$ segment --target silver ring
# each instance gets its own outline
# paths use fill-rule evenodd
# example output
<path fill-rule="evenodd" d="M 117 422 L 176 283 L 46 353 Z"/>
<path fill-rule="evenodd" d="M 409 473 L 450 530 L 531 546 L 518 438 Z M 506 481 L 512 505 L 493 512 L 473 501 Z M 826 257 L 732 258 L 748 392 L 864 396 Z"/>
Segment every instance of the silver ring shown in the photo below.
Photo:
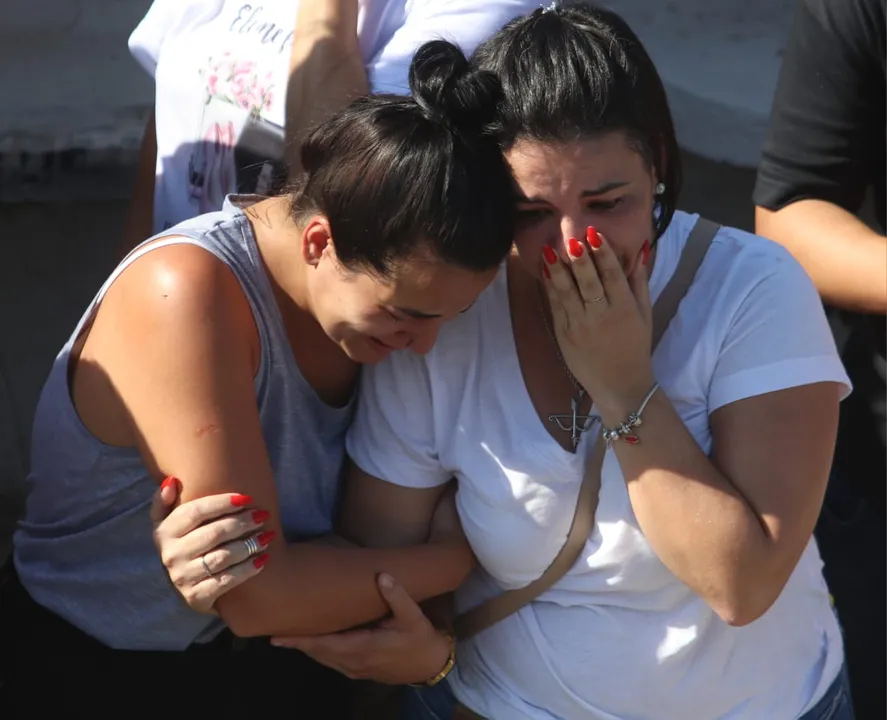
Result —
<path fill-rule="evenodd" d="M 206 561 L 205 555 L 200 558 L 208 579 L 214 576 Z"/>
<path fill-rule="evenodd" d="M 598 296 L 584 300 L 585 304 L 591 304 L 598 303 L 602 302 L 606 300 L 606 296 Z"/>
<path fill-rule="evenodd" d="M 247 558 L 252 557 L 260 552 L 261 548 L 255 536 L 251 536 L 244 540 L 247 552 Z"/>

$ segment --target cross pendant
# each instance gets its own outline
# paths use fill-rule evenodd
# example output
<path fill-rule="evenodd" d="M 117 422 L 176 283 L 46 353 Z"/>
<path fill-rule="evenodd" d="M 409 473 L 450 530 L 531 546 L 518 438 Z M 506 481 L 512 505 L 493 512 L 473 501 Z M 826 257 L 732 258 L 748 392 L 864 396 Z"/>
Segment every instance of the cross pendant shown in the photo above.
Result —
<path fill-rule="evenodd" d="M 556 423 L 560 430 L 566 432 L 570 432 L 571 441 L 574 450 L 578 447 L 582 434 L 588 431 L 597 419 L 597 416 L 580 414 L 580 407 L 585 395 L 585 390 L 580 390 L 571 400 L 571 414 L 556 414 L 548 416 L 549 421 Z"/>

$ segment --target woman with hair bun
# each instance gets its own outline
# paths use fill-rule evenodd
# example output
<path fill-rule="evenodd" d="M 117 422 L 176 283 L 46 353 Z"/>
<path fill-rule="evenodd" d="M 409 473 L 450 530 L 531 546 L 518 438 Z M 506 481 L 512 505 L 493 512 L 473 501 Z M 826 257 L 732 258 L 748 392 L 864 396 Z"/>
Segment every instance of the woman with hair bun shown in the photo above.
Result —
<path fill-rule="evenodd" d="M 432 41 L 418 50 L 409 72 L 412 97 L 372 96 L 359 100 L 318 127 L 302 146 L 303 182 L 293 193 L 276 198 L 230 197 L 223 210 L 189 220 L 141 244 L 111 273 L 53 364 L 36 410 L 28 508 L 14 540 L 17 578 L 7 592 L 21 644 L 48 647 L 59 662 L 41 656 L 19 664 L 11 689 L 64 682 L 73 692 L 68 701 L 101 708 L 102 700 L 63 658 L 127 650 L 160 651 L 158 657 L 213 653 L 245 657 L 242 638 L 331 632 L 380 618 L 387 610 L 375 583 L 380 570 L 397 574 L 417 598 L 436 596 L 461 584 L 474 559 L 445 505 L 427 545 L 408 549 L 377 550 L 342 547 L 317 540 L 332 531 L 342 460 L 361 364 L 380 362 L 395 350 L 428 353 L 442 323 L 468 309 L 493 278 L 510 248 L 515 226 L 511 175 L 494 139 L 484 133 L 502 93 L 494 75 L 473 69 L 455 45 Z M 242 581 L 215 605 L 216 616 L 195 612 L 183 603 L 156 554 L 149 511 L 158 484 L 176 485 L 175 477 L 183 477 L 182 500 L 214 495 L 216 516 L 238 509 L 226 522 L 243 537 L 217 553 L 194 558 L 176 584 L 195 579 L 233 584 L 220 570 L 237 555 Z M 121 692 L 148 688 L 158 677 L 116 652 L 110 675 L 102 675 Z M 201 710 L 233 710 L 242 690 L 232 686 L 223 694 L 200 693 Z M 447 651 L 426 666 L 430 678 L 446 663 Z"/>

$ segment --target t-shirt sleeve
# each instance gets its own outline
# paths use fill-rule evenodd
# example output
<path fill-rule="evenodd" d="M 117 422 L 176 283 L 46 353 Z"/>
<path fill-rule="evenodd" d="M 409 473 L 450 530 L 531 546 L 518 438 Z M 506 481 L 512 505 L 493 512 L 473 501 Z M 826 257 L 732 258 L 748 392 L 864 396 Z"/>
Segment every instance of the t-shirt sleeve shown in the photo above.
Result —
<path fill-rule="evenodd" d="M 409 68 L 413 55 L 420 45 L 434 39 L 448 40 L 459 46 L 466 55 L 470 55 L 481 41 L 486 39 L 515 17 L 522 16 L 538 6 L 538 0 L 531 2 L 524 0 L 489 0 L 482 2 L 475 0 L 451 0 L 447 2 L 434 2 L 414 3 L 400 26 L 369 61 L 367 71 L 373 92 L 409 94 L 408 76 Z"/>
<path fill-rule="evenodd" d="M 862 0 L 800 0 L 785 50 L 753 196 L 756 205 L 775 211 L 803 198 L 826 200 L 855 213 L 861 204 L 873 170 L 868 167 L 873 160 L 870 139 L 885 131 L 875 126 L 884 109 L 874 105 L 883 102 L 883 92 L 877 92 L 884 75 L 879 78 L 872 57 L 877 55 L 875 30 L 866 19 L 867 8 L 875 4 Z"/>
<path fill-rule="evenodd" d="M 160 52 L 165 38 L 175 26 L 178 19 L 182 13 L 182 6 L 189 4 L 184 0 L 154 0 L 146 14 L 130 35 L 128 43 L 130 52 L 136 61 L 153 77 L 155 73 Z"/>
<path fill-rule="evenodd" d="M 364 366 L 355 417 L 347 435 L 346 448 L 351 458 L 365 473 L 403 487 L 428 488 L 444 484 L 453 476 L 440 465 L 435 438 L 435 427 L 428 368 L 424 359 L 407 351 L 394 353 L 381 364 Z"/>
<path fill-rule="evenodd" d="M 809 276 L 788 252 L 780 248 L 775 250 L 775 257 L 769 253 L 767 273 L 752 283 L 730 319 L 723 335 L 709 391 L 709 412 L 735 401 L 775 391 L 826 381 L 843 384 L 842 399 L 850 393 L 851 385 L 839 356 L 818 294 Z"/>

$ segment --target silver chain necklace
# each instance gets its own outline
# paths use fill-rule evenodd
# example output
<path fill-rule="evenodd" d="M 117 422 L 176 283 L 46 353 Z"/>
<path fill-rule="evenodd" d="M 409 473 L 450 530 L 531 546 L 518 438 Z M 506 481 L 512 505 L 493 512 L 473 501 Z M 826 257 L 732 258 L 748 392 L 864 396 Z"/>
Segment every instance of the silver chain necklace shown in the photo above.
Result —
<path fill-rule="evenodd" d="M 560 349 L 556 334 L 551 326 L 545 313 L 540 289 L 537 299 L 537 304 L 545 330 L 554 348 L 559 361 L 563 368 L 575 391 L 570 403 L 571 413 L 552 414 L 548 416 L 549 422 L 554 422 L 562 432 L 569 432 L 573 449 L 577 448 L 583 433 L 589 431 L 595 422 L 599 420 L 597 416 L 580 414 L 581 405 L 586 395 L 586 391 L 574 376 L 564 358 Z"/>

